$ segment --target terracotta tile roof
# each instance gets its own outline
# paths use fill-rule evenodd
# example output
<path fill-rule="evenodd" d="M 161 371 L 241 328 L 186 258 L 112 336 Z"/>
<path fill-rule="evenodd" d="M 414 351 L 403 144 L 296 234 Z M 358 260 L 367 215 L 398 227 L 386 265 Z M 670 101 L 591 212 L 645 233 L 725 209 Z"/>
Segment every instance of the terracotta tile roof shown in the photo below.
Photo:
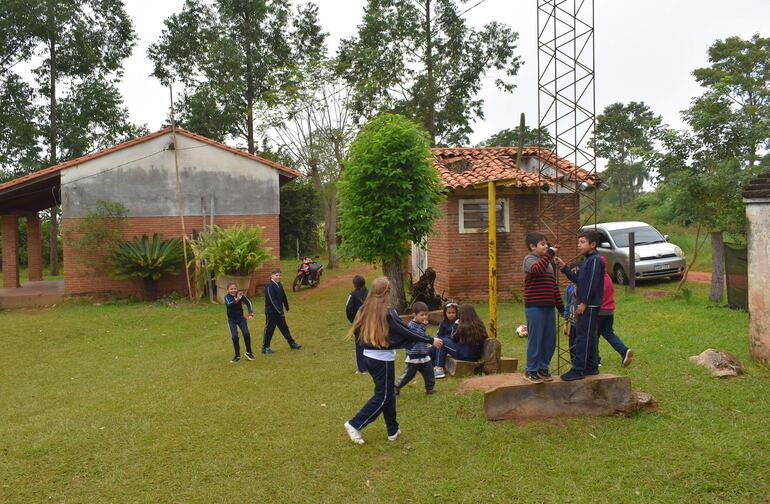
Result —
<path fill-rule="evenodd" d="M 466 188 L 494 180 L 499 181 L 502 185 L 520 188 L 541 188 L 547 184 L 553 184 L 554 179 L 538 178 L 538 173 L 521 170 L 516 165 L 517 147 L 483 147 L 481 148 L 433 148 L 432 150 L 436 156 L 435 166 L 439 171 L 444 186 L 451 189 Z M 534 147 L 525 147 L 522 156 L 526 158 L 536 157 L 553 165 L 566 177 L 562 180 L 586 182 L 590 186 L 597 186 L 600 182 L 599 177 L 575 166 L 572 162 L 557 157 L 549 149 Z"/>
<path fill-rule="evenodd" d="M 40 178 L 106 155 L 121 150 L 131 147 L 170 133 L 172 128 L 168 127 L 144 136 L 129 140 L 120 144 L 48 167 L 4 183 L 0 185 L 0 191 Z M 177 134 L 202 142 L 272 167 L 282 173 L 294 177 L 302 176 L 300 172 L 276 162 L 260 157 L 191 132 L 181 128 L 176 128 Z"/>

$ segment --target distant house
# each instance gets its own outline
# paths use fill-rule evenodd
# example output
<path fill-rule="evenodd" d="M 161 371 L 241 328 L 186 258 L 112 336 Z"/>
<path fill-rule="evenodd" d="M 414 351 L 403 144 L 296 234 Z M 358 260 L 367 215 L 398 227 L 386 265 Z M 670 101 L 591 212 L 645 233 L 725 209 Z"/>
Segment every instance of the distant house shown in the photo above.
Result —
<path fill-rule="evenodd" d="M 596 186 L 598 178 L 564 159 L 556 158 L 551 151 L 543 148 L 526 147 L 522 156 L 522 167 L 516 166 L 517 149 L 510 147 L 487 147 L 483 148 L 434 148 L 435 166 L 449 195 L 441 207 L 442 217 L 435 225 L 436 235 L 429 237 L 426 251 L 413 246 L 411 260 L 414 281 L 429 266 L 437 272 L 436 291 L 450 297 L 465 299 L 488 299 L 488 237 L 487 230 L 488 210 L 487 183 L 494 180 L 497 187 L 497 278 L 499 298 L 507 299 L 523 291 L 522 261 L 528 251 L 525 242 L 526 233 L 535 230 L 544 231 L 552 240 L 558 234 L 566 256 L 574 257 L 577 231 L 580 227 L 579 192 Z M 542 165 L 542 177 L 538 174 Z"/>
<path fill-rule="evenodd" d="M 0 185 L 0 217 L 2 221 L 2 252 L 4 287 L 19 286 L 18 245 L 18 217 L 27 216 L 29 277 L 31 281 L 42 280 L 42 264 L 39 211 L 61 204 L 62 217 L 65 295 L 96 292 L 141 293 L 141 284 L 137 281 L 114 279 L 108 276 L 93 277 L 84 267 L 68 241 L 68 232 L 102 200 L 120 203 L 127 208 L 124 238 L 158 233 L 164 238 L 181 237 L 182 232 L 176 180 L 175 153 L 171 127 L 91 154 L 55 165 Z M 254 275 L 251 290 L 268 276 L 268 270 L 279 265 L 279 187 L 301 174 L 293 169 L 231 147 L 177 127 L 176 143 L 186 229 L 188 235 L 194 230 L 203 230 L 203 216 L 214 215 L 214 223 L 225 227 L 236 224 L 263 225 L 275 258 Z M 163 278 L 159 286 L 160 292 L 187 291 L 184 274 Z"/>

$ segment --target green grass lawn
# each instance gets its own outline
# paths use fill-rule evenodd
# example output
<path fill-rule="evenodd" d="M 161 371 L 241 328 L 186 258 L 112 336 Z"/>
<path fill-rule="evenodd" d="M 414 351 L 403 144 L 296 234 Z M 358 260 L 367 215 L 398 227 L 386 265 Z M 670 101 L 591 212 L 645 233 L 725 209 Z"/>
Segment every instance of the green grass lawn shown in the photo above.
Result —
<path fill-rule="evenodd" d="M 291 294 L 288 321 L 303 349 L 291 352 L 278 333 L 273 344 L 276 354 L 229 365 L 232 351 L 223 306 L 178 302 L 93 304 L 87 300 L 69 301 L 52 308 L 0 312 L 0 502 L 340 502 L 767 502 L 770 497 L 769 450 L 770 370 L 751 364 L 748 354 L 747 314 L 707 303 L 707 286 L 695 286 L 692 300 L 645 299 L 645 291 L 672 288 L 672 284 L 647 284 L 631 296 L 619 291 L 616 330 L 638 352 L 633 366 L 626 370 L 606 343 L 601 344 L 604 372 L 629 374 L 635 387 L 651 393 L 660 401 L 660 412 L 621 417 L 555 419 L 528 423 L 488 422 L 483 415 L 481 393 L 455 395 L 456 380 L 439 380 L 435 396 L 424 395 L 420 382 L 406 388 L 397 401 L 403 437 L 388 443 L 381 418 L 365 430 L 366 445 L 352 445 L 341 426 L 371 396 L 371 378 L 354 374 L 353 342 L 343 339 L 348 326 L 343 311 L 349 279 L 356 266 L 347 265 L 341 273 L 325 273 L 321 288 Z M 715 378 L 686 359 L 710 347 L 732 351 L 748 366 L 748 376 L 730 381 Z M 523 321 L 523 305 L 502 304 L 499 317 L 504 354 L 523 358 L 526 340 L 513 337 L 513 326 Z M 260 314 L 250 325 L 258 349 L 263 320 Z M 296 261 L 286 261 L 287 280 Z"/>

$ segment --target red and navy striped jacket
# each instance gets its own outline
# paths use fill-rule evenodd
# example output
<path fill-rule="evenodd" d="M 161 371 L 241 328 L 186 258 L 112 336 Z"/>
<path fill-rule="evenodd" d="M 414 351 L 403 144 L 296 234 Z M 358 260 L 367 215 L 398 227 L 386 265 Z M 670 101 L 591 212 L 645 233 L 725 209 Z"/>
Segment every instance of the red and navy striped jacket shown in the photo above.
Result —
<path fill-rule="evenodd" d="M 554 252 L 549 248 L 546 254 L 541 257 L 531 253 L 526 256 L 523 263 L 523 270 L 525 274 L 524 291 L 525 307 L 557 307 L 563 313 L 564 307 L 556 278 L 556 270 L 553 263 Z"/>

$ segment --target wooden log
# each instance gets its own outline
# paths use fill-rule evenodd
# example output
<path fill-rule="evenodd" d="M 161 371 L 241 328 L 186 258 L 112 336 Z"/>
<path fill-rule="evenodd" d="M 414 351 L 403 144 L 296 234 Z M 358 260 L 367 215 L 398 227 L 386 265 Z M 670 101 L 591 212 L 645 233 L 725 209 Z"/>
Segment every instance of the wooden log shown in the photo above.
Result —
<path fill-rule="evenodd" d="M 448 355 L 446 363 L 446 370 L 449 375 L 456 377 L 465 377 L 474 375 L 479 366 L 479 363 L 475 361 L 467 361 L 455 359 Z"/>
<path fill-rule="evenodd" d="M 517 369 L 518 363 L 518 359 L 509 357 L 501 357 L 499 363 L 499 373 L 515 373 Z"/>
<path fill-rule="evenodd" d="M 484 404 L 485 414 L 489 420 L 542 418 L 562 416 L 597 416 L 629 413 L 637 409 L 637 402 L 633 395 L 629 377 L 605 374 L 586 377 L 584 380 L 564 382 L 557 378 L 552 382 L 532 384 L 521 378 L 486 392 Z"/>

